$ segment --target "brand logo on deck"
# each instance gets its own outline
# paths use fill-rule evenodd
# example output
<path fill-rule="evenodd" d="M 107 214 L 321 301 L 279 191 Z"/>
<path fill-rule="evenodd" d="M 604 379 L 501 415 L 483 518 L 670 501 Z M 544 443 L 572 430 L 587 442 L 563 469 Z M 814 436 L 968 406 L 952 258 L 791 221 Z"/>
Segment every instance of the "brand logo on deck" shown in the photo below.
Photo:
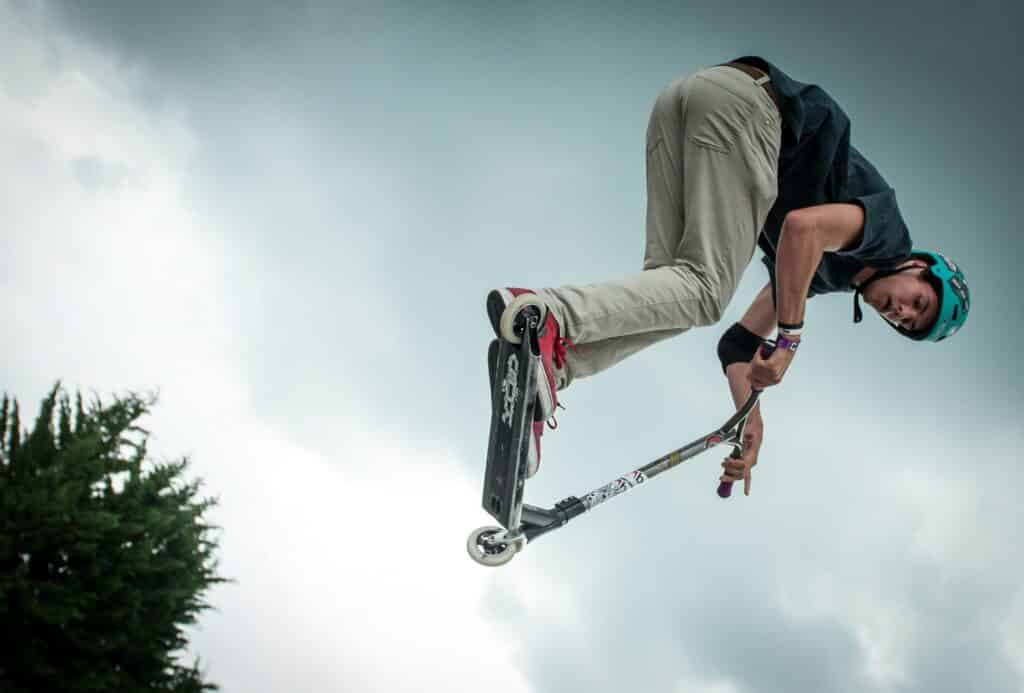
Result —
<path fill-rule="evenodd" d="M 502 422 L 506 423 L 510 428 L 513 426 L 513 420 L 516 404 L 518 397 L 518 369 L 519 361 L 517 356 L 514 352 L 509 357 L 506 363 L 505 375 L 501 384 L 503 399 L 503 412 L 501 418 Z"/>

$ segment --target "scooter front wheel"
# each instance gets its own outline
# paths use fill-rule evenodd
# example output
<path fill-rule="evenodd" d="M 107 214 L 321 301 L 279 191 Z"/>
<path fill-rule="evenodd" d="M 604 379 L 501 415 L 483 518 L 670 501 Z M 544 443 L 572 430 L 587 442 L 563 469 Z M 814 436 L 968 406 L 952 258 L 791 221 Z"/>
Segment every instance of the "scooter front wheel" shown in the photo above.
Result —
<path fill-rule="evenodd" d="M 495 567 L 506 564 L 513 558 L 520 548 L 521 541 L 507 541 L 495 540 L 494 536 L 506 530 L 497 526 L 479 527 L 471 533 L 467 540 L 467 552 L 474 561 L 484 566 Z"/>
<path fill-rule="evenodd" d="M 520 344 L 527 325 L 532 321 L 536 321 L 535 326 L 538 330 L 542 327 L 546 314 L 547 309 L 540 297 L 532 293 L 518 295 L 504 310 L 500 319 L 500 337 L 513 344 Z"/>

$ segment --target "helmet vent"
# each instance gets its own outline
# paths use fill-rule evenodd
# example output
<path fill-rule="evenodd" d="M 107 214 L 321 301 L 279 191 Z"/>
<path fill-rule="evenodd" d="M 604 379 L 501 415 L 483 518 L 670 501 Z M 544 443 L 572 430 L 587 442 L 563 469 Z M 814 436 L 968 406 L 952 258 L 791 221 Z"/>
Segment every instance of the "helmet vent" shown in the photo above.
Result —
<path fill-rule="evenodd" d="M 959 306 L 955 306 L 953 312 L 952 317 L 952 321 L 956 321 L 958 316 L 959 310 Z"/>

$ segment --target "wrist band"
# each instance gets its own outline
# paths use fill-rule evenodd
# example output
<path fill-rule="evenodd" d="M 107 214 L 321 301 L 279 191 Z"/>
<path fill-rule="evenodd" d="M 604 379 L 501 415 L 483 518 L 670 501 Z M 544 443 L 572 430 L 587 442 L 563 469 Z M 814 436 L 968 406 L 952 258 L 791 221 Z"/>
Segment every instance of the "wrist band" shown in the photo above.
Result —
<path fill-rule="evenodd" d="M 787 338 L 785 334 L 779 334 L 776 340 L 776 348 L 795 352 L 800 344 L 800 340 L 793 341 Z"/>
<path fill-rule="evenodd" d="M 798 336 L 802 334 L 804 324 L 802 320 L 800 323 L 792 324 L 779 322 L 777 323 L 779 332 L 791 336 Z"/>

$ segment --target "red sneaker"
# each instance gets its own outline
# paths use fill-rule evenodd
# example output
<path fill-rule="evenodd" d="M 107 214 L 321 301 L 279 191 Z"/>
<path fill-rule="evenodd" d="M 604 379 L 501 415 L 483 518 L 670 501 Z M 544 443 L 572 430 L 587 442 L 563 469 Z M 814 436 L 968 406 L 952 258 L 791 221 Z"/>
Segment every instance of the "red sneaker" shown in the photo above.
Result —
<path fill-rule="evenodd" d="M 554 414 L 559 404 L 556 392 L 566 385 L 565 358 L 566 347 L 575 348 L 571 341 L 561 336 L 557 320 L 537 294 L 531 290 L 519 288 L 503 288 L 490 291 L 487 298 L 487 310 L 493 329 L 498 336 L 509 341 L 518 342 L 522 339 L 515 331 L 515 321 L 520 314 L 531 309 L 536 310 L 541 327 L 538 338 L 540 352 L 539 367 L 537 375 L 538 395 L 537 419 L 533 424 L 533 438 L 529 458 L 536 458 L 532 465 L 528 464 L 527 476 L 531 476 L 539 465 L 540 453 L 540 437 L 543 433 L 543 422 L 547 421 L 552 430 L 558 426 Z"/>

